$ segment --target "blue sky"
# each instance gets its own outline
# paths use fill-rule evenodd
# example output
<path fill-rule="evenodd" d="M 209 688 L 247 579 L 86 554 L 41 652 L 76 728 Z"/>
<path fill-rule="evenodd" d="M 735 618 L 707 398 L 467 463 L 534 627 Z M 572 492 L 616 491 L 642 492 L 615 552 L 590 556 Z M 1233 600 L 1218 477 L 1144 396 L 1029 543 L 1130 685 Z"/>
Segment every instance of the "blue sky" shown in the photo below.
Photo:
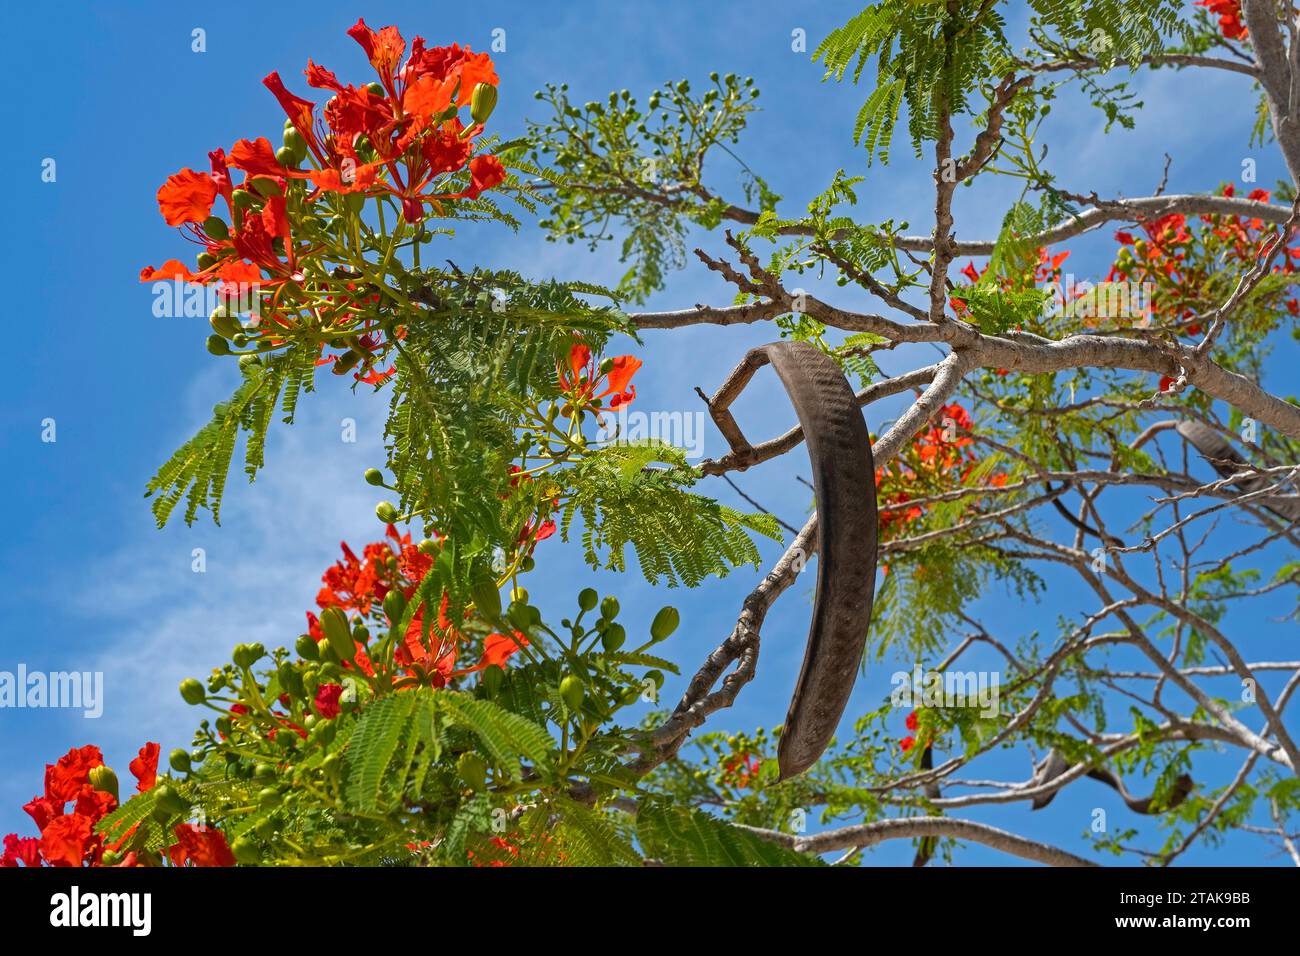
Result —
<path fill-rule="evenodd" d="M 298 423 L 272 433 L 265 472 L 251 488 L 233 475 L 219 529 L 204 521 L 157 531 L 141 491 L 157 465 L 201 424 L 237 381 L 234 365 L 205 353 L 206 321 L 153 318 L 149 289 L 135 281 L 140 268 L 189 251 L 158 214 L 153 195 L 163 178 L 183 166 L 204 167 L 206 151 L 242 136 L 277 135 L 284 118 L 259 78 L 276 68 L 294 85 L 309 57 L 352 80 L 369 70 L 345 29 L 361 14 L 374 26 L 395 22 L 405 35 L 488 48 L 494 28 L 505 29 L 506 51 L 494 55 L 503 84 L 493 127 L 509 136 L 538 105 L 530 94 L 549 81 L 569 83 L 576 103 L 625 87 L 642 97 L 665 80 L 704 78 L 710 70 L 755 76 L 763 97 L 738 151 L 796 211 L 841 168 L 869 176 L 859 192 L 864 221 L 893 216 L 928 232 L 929 178 L 900 143 L 894 166 L 866 168 L 864 152 L 850 142 L 851 120 L 864 91 L 821 82 L 821 71 L 791 47 L 791 30 L 806 29 L 810 46 L 857 10 L 853 4 L 821 3 L 813 13 L 752 2 L 569 5 L 554 12 L 516 1 L 489 5 L 232 3 L 185 12 L 173 4 L 67 5 L 51 30 L 47 11 L 31 6 L 11 11 L 3 45 L 12 90 L 0 107 L 9 144 L 0 154 L 0 213 L 14 335 L 0 412 L 5 464 L 0 480 L 0 574 L 9 595 L 0 611 L 0 670 L 103 670 L 106 683 L 105 715 L 94 721 L 59 710 L 0 710 L 0 833 L 31 830 L 19 807 L 39 788 L 43 764 L 75 745 L 96 742 L 120 769 L 145 739 L 186 746 L 196 717 L 174 691 L 182 676 L 206 673 L 238 640 L 290 645 L 342 538 L 358 544 L 376 536 L 373 491 L 360 480 L 363 469 L 381 463 L 382 403 L 353 395 L 329 375 L 302 405 Z M 1246 149 L 1253 106 L 1241 77 L 1163 73 L 1136 80 L 1146 102 L 1136 132 L 1101 136 L 1099 114 L 1070 97 L 1055 108 L 1048 130 L 1054 167 L 1066 185 L 1085 193 L 1147 195 L 1159 180 L 1165 151 L 1174 155 L 1170 191 L 1204 190 L 1237 176 L 1245 156 L 1258 159 L 1260 185 L 1269 186 L 1283 170 L 1272 151 Z M 561 616 L 578 588 L 589 582 L 618 594 L 630 622 L 645 624 L 663 602 L 680 606 L 684 622 L 672 650 L 688 671 L 730 630 L 740 600 L 762 573 L 744 570 L 687 594 L 648 588 L 635 572 L 621 578 L 589 572 L 575 549 L 553 540 L 530 589 Z M 694 410 L 693 386 L 713 387 L 748 348 L 776 337 L 770 328 L 695 329 L 646 335 L 637 408 Z M 758 679 L 711 727 L 740 729 L 780 723 L 803 651 L 810 585 L 799 584 L 769 615 Z M 456 260 L 613 283 L 622 270 L 611 251 L 552 245 L 528 225 L 520 234 L 478 227 L 455 239 Z M 969 816 L 1078 849 L 1090 806 L 1101 805 L 1125 825 L 1124 808 L 1098 785 L 1083 782 L 1042 812 L 975 810 Z M 737 478 L 744 489 L 793 523 L 800 523 L 810 501 L 794 477 L 808 472 L 799 453 Z M 773 376 L 760 376 L 736 409 L 754 438 L 794 422 Z M 700 266 L 688 266 L 650 304 L 664 309 L 730 301 L 733 292 Z M 1001 186 L 959 193 L 958 236 L 992 237 L 1012 192 Z M 1058 589 L 1044 605 L 1013 607 L 1012 638 L 1036 629 L 1048 632 L 1076 599 Z M 1259 633 L 1259 657 L 1285 654 L 1282 629 L 1268 622 L 1285 608 L 1254 607 L 1239 623 Z M 1240 840 L 1222 851 L 1193 850 L 1186 863 L 1262 863 L 1261 844 Z M 1081 278 L 1104 270 L 1106 240 L 1076 242 L 1070 265 Z M 887 687 L 885 674 L 912 662 L 890 659 L 862 681 L 853 706 L 871 708 Z M 882 364 L 891 373 L 915 366 L 922 353 L 901 349 Z M 912 849 L 899 842 L 875 852 L 879 863 L 906 862 Z M 958 857 L 966 863 L 1004 863 L 1006 858 L 973 846 Z M 995 595 L 980 609 L 1006 627 L 1007 601 Z M 888 402 L 868 412 L 873 429 L 900 410 Z M 720 163 L 711 172 L 720 187 L 734 186 L 734 170 Z M 339 440 L 344 418 L 357 420 L 357 443 Z M 57 421 L 57 442 L 39 440 L 45 418 Z M 206 574 L 190 570 L 195 547 L 206 550 Z M 205 29 L 207 52 L 191 52 L 193 29 Z M 57 161 L 57 181 L 41 182 L 44 159 Z M 736 496 L 720 481 L 709 492 L 733 504 Z M 1028 776 L 1029 766 L 1007 763 L 1009 778 Z M 723 451 L 711 433 L 707 453 Z"/>

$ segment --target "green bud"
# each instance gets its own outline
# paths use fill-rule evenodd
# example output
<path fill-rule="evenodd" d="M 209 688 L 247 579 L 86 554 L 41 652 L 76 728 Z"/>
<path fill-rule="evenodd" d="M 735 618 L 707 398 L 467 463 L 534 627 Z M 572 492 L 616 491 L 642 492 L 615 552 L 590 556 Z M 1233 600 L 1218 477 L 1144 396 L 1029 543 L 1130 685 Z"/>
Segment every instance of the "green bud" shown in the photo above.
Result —
<path fill-rule="evenodd" d="M 192 765 L 190 755 L 187 751 L 177 748 L 172 751 L 169 756 L 169 764 L 177 773 L 186 773 L 190 772 Z"/>
<path fill-rule="evenodd" d="M 385 501 L 378 504 L 375 509 L 375 513 L 378 519 L 387 524 L 395 523 L 399 517 L 399 513 L 396 507 L 392 504 Z"/>
<path fill-rule="evenodd" d="M 180 692 L 182 697 L 187 704 L 196 705 L 203 703 L 206 698 L 206 693 L 202 685 L 197 679 L 191 678 L 187 678 L 180 683 Z"/>
<path fill-rule="evenodd" d="M 383 602 L 384 611 L 391 621 L 396 621 L 400 620 L 405 611 L 407 602 L 404 594 L 399 589 L 391 589 L 385 596 Z"/>
<path fill-rule="evenodd" d="M 217 262 L 217 257 L 210 253 L 206 252 L 198 254 L 197 260 L 197 265 L 200 271 L 210 268 Z"/>
<path fill-rule="evenodd" d="M 231 846 L 231 851 L 237 862 L 247 864 L 256 864 L 261 858 L 261 853 L 256 843 L 246 835 L 242 835 L 234 840 Z"/>
<path fill-rule="evenodd" d="M 626 633 L 625 628 L 621 625 L 616 623 L 608 626 L 602 635 L 602 645 L 605 651 L 611 653 L 615 652 L 625 643 L 626 637 Z"/>
<path fill-rule="evenodd" d="M 243 210 L 250 208 L 257 202 L 258 197 L 252 192 L 247 189 L 235 189 L 232 194 L 232 203 L 235 208 Z"/>
<path fill-rule="evenodd" d="M 302 634 L 297 639 L 295 643 L 295 650 L 302 659 L 310 661 L 314 661 L 319 660 L 319 651 L 316 641 L 308 634 Z"/>
<path fill-rule="evenodd" d="M 369 468 L 364 473 L 364 480 L 369 484 L 373 486 L 381 486 L 385 482 L 381 471 L 376 468 Z"/>
<path fill-rule="evenodd" d="M 652 640 L 657 643 L 666 639 L 676 630 L 680 622 L 680 613 L 676 608 L 669 606 L 664 606 L 656 615 L 652 622 L 650 630 Z"/>
<path fill-rule="evenodd" d="M 501 600 L 500 593 L 495 581 L 489 577 L 484 577 L 474 582 L 470 590 L 471 597 L 480 614 L 491 622 L 501 618 Z"/>
<path fill-rule="evenodd" d="M 297 166 L 296 157 L 294 152 L 289 146 L 283 146 L 275 152 L 276 161 L 282 166 L 288 168 L 293 168 Z"/>
<path fill-rule="evenodd" d="M 326 636 L 329 646 L 341 660 L 349 660 L 353 658 L 356 652 L 351 630 L 346 614 L 340 608 L 332 606 L 323 610 L 320 617 L 321 626 Z"/>
<path fill-rule="evenodd" d="M 365 85 L 365 88 L 374 94 L 381 96 L 385 95 L 384 87 L 379 82 L 372 82 Z"/>
<path fill-rule="evenodd" d="M 599 596 L 596 590 L 592 588 L 585 588 L 580 593 L 578 597 L 579 606 L 584 611 L 589 611 L 595 608 L 599 600 Z"/>
<path fill-rule="evenodd" d="M 280 805 L 283 800 L 282 796 L 279 791 L 272 787 L 268 787 L 261 790 L 258 795 L 258 802 L 260 807 L 273 808 Z"/>
<path fill-rule="evenodd" d="M 581 680 L 576 676 L 571 674 L 564 677 L 560 684 L 559 691 L 561 698 L 568 709 L 572 712 L 577 712 L 581 707 L 585 694 Z"/>
<path fill-rule="evenodd" d="M 220 335 L 215 334 L 207 337 L 205 344 L 208 352 L 217 356 L 230 355 L 230 346 L 226 339 Z"/>
<path fill-rule="evenodd" d="M 183 813 L 189 809 L 189 805 L 176 789 L 165 783 L 154 787 L 155 802 L 156 806 L 170 815 L 175 815 Z"/>
<path fill-rule="evenodd" d="M 601 601 L 600 606 L 601 615 L 605 620 L 612 621 L 617 617 L 620 607 L 618 600 L 612 596 L 607 596 Z"/>
<path fill-rule="evenodd" d="M 482 124 L 489 118 L 493 111 L 497 102 L 498 94 L 497 88 L 487 83 L 479 83 L 473 88 L 471 103 L 471 117 L 476 124 Z"/>
<path fill-rule="evenodd" d="M 118 779 L 114 771 L 106 765 L 100 765 L 90 770 L 88 776 L 89 782 L 95 790 L 110 794 L 115 800 L 119 800 L 119 786 Z"/>

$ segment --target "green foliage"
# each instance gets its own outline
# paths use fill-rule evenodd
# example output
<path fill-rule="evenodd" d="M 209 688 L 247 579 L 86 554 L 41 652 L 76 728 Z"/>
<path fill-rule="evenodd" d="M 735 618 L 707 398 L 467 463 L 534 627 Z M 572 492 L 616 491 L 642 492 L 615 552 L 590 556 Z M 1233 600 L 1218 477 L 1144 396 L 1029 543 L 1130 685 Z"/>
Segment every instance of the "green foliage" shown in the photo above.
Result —
<path fill-rule="evenodd" d="M 652 584 L 664 579 L 670 587 L 682 583 L 693 587 L 709 575 L 725 576 L 734 565 L 758 564 L 760 555 L 749 535 L 750 530 L 780 541 L 780 530 L 770 515 L 747 515 L 686 490 L 694 481 L 681 450 L 657 443 L 612 444 L 590 455 L 562 475 L 571 494 L 561 513 L 559 528 L 567 541 L 574 517 L 583 518 L 582 542 L 586 558 L 590 564 L 620 571 L 626 568 L 625 548 L 631 544 L 645 578 Z M 651 467 L 658 462 L 668 467 Z"/>
<path fill-rule="evenodd" d="M 646 855 L 668 866 L 710 867 L 715 866 L 815 866 L 819 862 L 813 858 L 781 847 L 700 811 L 689 808 L 659 805 L 641 807 L 637 819 L 637 837 Z"/>
<path fill-rule="evenodd" d="M 758 96 L 752 80 L 714 74 L 702 94 L 693 96 L 688 81 L 667 84 L 649 95 L 644 111 L 627 90 L 610 94 L 606 102 L 590 102 L 581 107 L 570 102 L 565 83 L 535 94 L 553 113 L 547 120 L 530 122 L 529 135 L 535 146 L 527 161 L 520 156 L 516 164 L 542 178 L 550 200 L 549 217 L 540 223 L 552 241 L 584 242 L 593 248 L 613 238 L 609 223 L 620 222 L 625 229 L 619 260 L 630 264 L 617 289 L 622 298 L 639 303 L 662 285 L 668 271 L 683 266 L 686 260 L 684 237 L 689 223 L 715 227 L 725 206 L 711 197 L 703 182 L 706 157 L 736 141 Z M 741 191 L 765 210 L 773 207 L 777 199 L 764 182 L 742 164 Z"/>

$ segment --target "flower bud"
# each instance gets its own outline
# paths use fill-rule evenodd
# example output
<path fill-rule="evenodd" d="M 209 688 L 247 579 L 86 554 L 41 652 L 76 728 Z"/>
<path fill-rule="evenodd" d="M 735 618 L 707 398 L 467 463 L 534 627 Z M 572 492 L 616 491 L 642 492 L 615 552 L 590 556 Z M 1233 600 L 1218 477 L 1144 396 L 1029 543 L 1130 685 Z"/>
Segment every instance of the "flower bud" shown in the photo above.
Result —
<path fill-rule="evenodd" d="M 180 683 L 179 687 L 181 695 L 185 702 L 191 705 L 197 705 L 203 703 L 206 698 L 206 693 L 202 685 L 197 679 L 191 678 L 187 678 Z"/>
<path fill-rule="evenodd" d="M 226 339 L 220 335 L 215 335 L 207 336 L 206 343 L 206 348 L 209 353 L 217 356 L 230 355 L 230 346 Z"/>
<path fill-rule="evenodd" d="M 118 779 L 114 771 L 106 765 L 101 765 L 90 769 L 88 776 L 89 782 L 95 790 L 110 794 L 115 800 L 119 800 L 119 784 Z"/>
<path fill-rule="evenodd" d="M 400 516 L 396 507 L 389 502 L 383 501 L 378 504 L 375 509 L 375 513 L 378 519 L 387 524 L 391 524 L 396 522 Z"/>
<path fill-rule="evenodd" d="M 169 756 L 169 764 L 177 773 L 186 773 L 190 772 L 192 765 L 190 754 L 183 749 L 177 748 L 172 751 Z"/>
<path fill-rule="evenodd" d="M 618 600 L 612 596 L 607 596 L 601 601 L 600 606 L 601 615 L 605 620 L 612 621 L 617 617 L 620 607 Z"/>
<path fill-rule="evenodd" d="M 471 107 L 471 116 L 475 124 L 482 124 L 489 118 L 495 107 L 499 95 L 496 87 L 487 83 L 478 83 L 472 92 Z"/>
<path fill-rule="evenodd" d="M 656 615 L 652 622 L 650 630 L 652 640 L 657 643 L 666 639 L 676 630 L 680 622 L 680 613 L 676 608 L 669 606 L 664 606 Z"/>
<path fill-rule="evenodd" d="M 355 645 L 347 616 L 340 608 L 332 606 L 323 610 L 320 617 L 321 625 L 331 648 L 341 660 L 350 660 L 356 653 Z"/>
<path fill-rule="evenodd" d="M 592 588 L 585 588 L 580 593 L 578 597 L 579 606 L 584 611 L 589 611 L 595 608 L 599 600 L 599 596 L 596 590 Z"/>
<path fill-rule="evenodd" d="M 615 623 L 608 626 L 602 635 L 602 645 L 605 651 L 609 653 L 616 652 L 624 643 L 626 639 L 626 632 L 623 626 Z"/>
<path fill-rule="evenodd" d="M 383 600 L 383 609 L 391 621 L 398 621 L 405 612 L 407 602 L 404 594 L 399 589 L 393 589 L 388 591 Z"/>
<path fill-rule="evenodd" d="M 312 661 L 319 660 L 319 650 L 315 640 L 308 634 L 302 634 L 297 639 L 295 643 L 295 649 L 299 656 L 305 660 Z"/>
<path fill-rule="evenodd" d="M 563 678 L 560 684 L 559 693 L 564 703 L 569 710 L 575 712 L 580 709 L 585 696 L 585 692 L 581 681 L 577 676 L 570 674 Z"/>
<path fill-rule="evenodd" d="M 378 468 L 369 468 L 364 473 L 364 480 L 369 484 L 373 486 L 379 486 L 383 485 L 384 481 L 382 473 Z"/>

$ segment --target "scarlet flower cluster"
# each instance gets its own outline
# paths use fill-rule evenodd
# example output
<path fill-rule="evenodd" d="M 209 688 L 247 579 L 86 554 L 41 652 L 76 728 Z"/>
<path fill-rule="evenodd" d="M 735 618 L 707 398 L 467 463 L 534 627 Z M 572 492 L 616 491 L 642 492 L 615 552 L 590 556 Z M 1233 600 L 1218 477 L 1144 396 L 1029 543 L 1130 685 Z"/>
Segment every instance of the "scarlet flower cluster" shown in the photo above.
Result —
<path fill-rule="evenodd" d="M 341 544 L 343 558 L 325 571 L 316 604 L 321 608 L 335 607 L 364 616 L 382 615 L 387 627 L 394 624 L 379 607 L 389 592 L 398 589 L 408 601 L 414 598 L 434 559 L 412 543 L 410 534 L 401 534 L 390 523 L 384 540 L 365 545 L 360 558 L 345 542 Z M 436 622 L 430 622 L 428 644 L 424 639 L 423 607 L 415 613 L 403 640 L 395 649 L 395 663 L 420 682 L 442 688 L 452 679 L 480 671 L 494 664 L 502 667 L 521 646 L 527 646 L 527 638 L 518 631 L 509 636 L 493 632 L 485 638 L 483 652 L 478 664 L 457 670 L 458 659 L 463 650 L 464 635 L 448 616 L 448 597 L 444 594 Z M 322 684 L 315 703 L 322 716 L 336 717 L 340 687 Z M 372 677 L 376 671 L 363 643 L 356 643 L 354 657 L 341 662 L 345 668 L 355 668 Z M 307 611 L 308 632 L 316 641 L 325 638 L 318 616 Z"/>
<path fill-rule="evenodd" d="M 54 866 L 58 867 L 158 865 L 163 858 L 131 851 L 117 859 L 117 851 L 135 832 L 134 826 L 110 846 L 95 826 L 118 806 L 117 778 L 104 764 L 102 753 L 94 744 L 70 750 L 54 764 L 46 765 L 44 793 L 34 797 L 23 807 L 40 831 L 40 837 L 20 837 L 11 833 L 4 838 L 0 866 Z M 235 861 L 220 829 L 183 824 L 174 827 L 175 842 L 164 855 L 173 865 L 232 866 Z M 137 781 L 137 792 L 143 793 L 155 787 L 160 746 L 151 742 L 144 745 L 128 767 Z"/>
<path fill-rule="evenodd" d="M 910 527 L 923 517 L 927 505 L 909 503 L 951 488 L 954 477 L 961 483 L 967 481 L 980 460 L 974 449 L 974 441 L 968 433 L 972 426 L 971 416 L 964 407 L 954 402 L 944 406 L 929 428 L 917 436 L 906 451 L 876 471 L 877 495 L 882 507 L 879 514 L 881 540 L 889 540 L 906 535 Z M 1006 483 L 1006 475 L 996 474 L 990 477 L 990 484 L 1000 487 Z"/>
<path fill-rule="evenodd" d="M 1243 39 L 1247 37 L 1247 28 L 1241 20 L 1240 0 L 1196 0 L 1195 5 L 1204 7 L 1213 15 L 1219 16 L 1218 22 L 1221 33 L 1226 39 Z"/>

